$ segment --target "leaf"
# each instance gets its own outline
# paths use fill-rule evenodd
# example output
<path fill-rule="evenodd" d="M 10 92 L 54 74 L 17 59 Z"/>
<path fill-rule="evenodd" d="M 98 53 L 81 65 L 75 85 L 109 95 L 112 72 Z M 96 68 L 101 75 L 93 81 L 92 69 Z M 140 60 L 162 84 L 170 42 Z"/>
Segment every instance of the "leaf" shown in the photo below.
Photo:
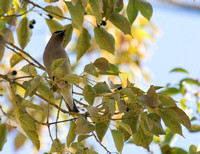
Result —
<path fill-rule="evenodd" d="M 51 32 L 52 35 L 55 31 L 62 30 L 64 29 L 62 25 L 57 21 L 53 19 L 45 19 L 46 22 Z"/>
<path fill-rule="evenodd" d="M 110 53 L 114 54 L 115 48 L 115 40 L 113 36 L 104 29 L 100 27 L 96 27 L 94 28 L 95 40 L 97 44 L 98 44 L 100 48 L 105 50 L 109 52 Z"/>
<path fill-rule="evenodd" d="M 177 107 L 170 107 L 170 109 L 171 109 L 177 113 L 178 117 L 179 119 L 180 117 L 180 121 L 187 129 L 191 130 L 192 129 L 190 120 L 186 113 L 184 111 Z"/>
<path fill-rule="evenodd" d="M 192 126 L 192 129 L 188 131 L 192 132 L 199 132 L 200 130 L 200 126 L 195 124 L 192 124 L 191 128 Z"/>
<path fill-rule="evenodd" d="M 30 40 L 30 39 L 32 35 L 32 31 L 29 27 L 30 22 L 29 21 L 27 17 L 25 17 L 21 19 L 20 23 L 19 23 L 17 28 L 16 30 L 18 41 L 19 44 L 22 49 L 24 49 Z"/>
<path fill-rule="evenodd" d="M 114 12 L 110 17 L 109 19 L 111 22 L 113 24 L 125 34 L 128 34 L 132 36 L 131 31 L 131 27 L 129 21 L 122 15 L 116 12 Z"/>
<path fill-rule="evenodd" d="M 79 135 L 78 138 L 78 142 L 80 142 L 88 138 L 89 137 L 93 136 L 91 135 Z"/>
<path fill-rule="evenodd" d="M 92 9 L 92 11 L 94 15 L 96 18 L 97 23 L 99 26 L 102 20 L 101 12 L 100 11 L 99 0 L 89 0 L 89 3 Z"/>
<path fill-rule="evenodd" d="M 165 131 L 166 135 L 164 137 L 164 142 L 163 140 L 162 145 L 170 145 L 174 140 L 176 136 L 175 135 L 169 128 L 166 128 Z"/>
<path fill-rule="evenodd" d="M 99 122 L 101 123 L 96 123 L 95 126 L 95 130 L 98 138 L 102 143 L 102 140 L 106 133 L 108 128 L 109 123 L 107 124 L 104 122 Z"/>
<path fill-rule="evenodd" d="M 17 54 L 13 54 L 10 60 L 10 66 L 13 67 L 22 60 L 23 60 L 23 58 Z M 19 54 L 21 54 L 20 52 Z"/>
<path fill-rule="evenodd" d="M 177 72 L 189 74 L 190 73 L 186 70 L 182 68 L 175 68 L 171 70 L 170 73 L 175 72 Z"/>
<path fill-rule="evenodd" d="M 77 74 L 67 74 L 62 78 L 61 79 L 66 81 L 71 84 L 78 84 L 83 81 L 82 80 Z"/>
<path fill-rule="evenodd" d="M 36 125 L 34 121 L 28 117 L 28 116 L 20 107 L 16 102 L 15 104 L 15 111 L 16 117 L 18 121 L 19 122 L 21 127 L 24 131 L 28 137 L 36 147 L 39 151 L 40 145 L 40 141 L 37 133 L 37 129 Z M 20 101 L 20 99 L 18 96 L 18 101 Z"/>
<path fill-rule="evenodd" d="M 134 102 L 136 102 L 136 98 L 134 93 L 133 92 L 131 88 L 127 87 L 123 89 L 120 91 L 120 92 L 124 94 L 131 100 Z"/>
<path fill-rule="evenodd" d="M 150 20 L 153 12 L 153 9 L 150 3 L 144 0 L 136 0 L 136 6 L 137 10 L 139 10 L 142 15 L 148 20 Z"/>
<path fill-rule="evenodd" d="M 104 71 L 110 70 L 110 66 L 108 60 L 102 57 L 97 59 L 96 59 L 93 64 L 94 66 Z"/>
<path fill-rule="evenodd" d="M 66 4 L 71 16 L 71 19 L 73 27 L 79 29 L 79 31 L 82 27 L 84 20 L 84 8 L 83 8 L 81 0 L 77 0 L 79 1 L 75 4 L 75 7 L 71 2 L 67 2 L 65 1 Z"/>
<path fill-rule="evenodd" d="M 108 0 L 103 0 L 103 17 L 105 17 L 107 19 L 110 17 L 114 10 L 114 0 L 112 0 L 106 1 Z"/>
<path fill-rule="evenodd" d="M 1 0 L 0 3 L 0 15 L 2 15 L 6 13 L 12 8 L 12 4 L 13 0 Z"/>
<path fill-rule="evenodd" d="M 70 127 L 67 137 L 67 147 L 69 147 L 71 143 L 75 140 L 76 134 L 75 135 L 76 127 L 76 123 L 74 121 L 70 121 Z"/>
<path fill-rule="evenodd" d="M 59 1 L 60 0 L 45 0 L 45 2 L 52 3 Z"/>
<path fill-rule="evenodd" d="M 36 76 L 37 74 L 36 68 L 32 65 L 28 64 L 26 65 L 20 70 L 27 74 L 32 76 Z"/>
<path fill-rule="evenodd" d="M 77 61 L 87 52 L 91 45 L 91 37 L 88 31 L 86 30 L 88 29 L 82 28 L 81 33 L 80 31 L 80 35 L 77 42 L 75 50 L 77 51 Z"/>
<path fill-rule="evenodd" d="M 141 127 L 139 127 L 138 131 L 134 134 L 133 135 L 134 142 L 137 146 L 141 146 L 147 149 L 148 151 L 149 149 L 149 144 L 152 142 L 153 136 L 149 136 L 145 135 L 145 134 Z"/>
<path fill-rule="evenodd" d="M 176 147 L 172 147 L 174 148 L 171 148 L 171 152 L 174 154 L 188 154 L 184 149 Z"/>
<path fill-rule="evenodd" d="M 12 30 L 8 28 L 0 28 L 0 33 L 4 38 L 5 39 L 9 42 L 14 44 L 14 38 Z"/>
<path fill-rule="evenodd" d="M 111 116 L 112 117 L 114 115 L 116 107 L 115 106 L 115 101 L 112 99 L 107 99 L 106 102 L 107 107 L 108 106 Z"/>
<path fill-rule="evenodd" d="M 78 134 L 86 134 L 91 132 L 94 131 L 95 128 L 94 125 L 90 124 L 83 116 L 79 116 L 77 122 L 76 123 L 77 127 L 76 125 L 76 129 L 75 133 Z"/>
<path fill-rule="evenodd" d="M 91 118 L 92 121 L 96 121 L 96 118 L 100 117 L 99 116 L 98 111 L 99 113 L 100 109 L 96 107 L 92 106 L 88 106 L 87 109 Z M 98 120 L 98 119 L 97 118 L 97 120 Z"/>
<path fill-rule="evenodd" d="M 35 76 L 33 80 L 32 80 L 28 86 L 24 95 L 24 99 L 25 98 L 31 94 L 37 87 L 39 85 L 41 77 L 38 75 L 36 76 Z"/>
<path fill-rule="evenodd" d="M 5 50 L 5 45 L 4 47 L 5 44 L 3 40 L 1 39 L 3 39 L 1 35 L 0 36 L 0 63 L 2 59 L 3 59 Z"/>
<path fill-rule="evenodd" d="M 126 10 L 127 14 L 130 24 L 131 26 L 132 24 L 135 20 L 138 14 L 138 11 L 136 7 L 136 0 L 129 0 L 128 5 Z"/>
<path fill-rule="evenodd" d="M 180 93 L 180 90 L 176 88 L 172 87 L 168 87 L 162 91 L 164 93 L 168 95 L 174 95 Z"/>
<path fill-rule="evenodd" d="M 64 151 L 65 145 L 64 143 L 61 143 L 61 141 L 58 138 L 54 139 L 54 143 L 53 142 L 50 150 L 49 153 L 59 152 L 60 153 L 60 151 Z M 54 145 L 55 144 L 55 145 Z"/>
<path fill-rule="evenodd" d="M 95 93 L 97 92 L 93 89 L 93 87 L 87 84 L 84 86 L 84 88 L 83 93 L 85 101 L 86 101 L 90 104 L 88 105 L 93 105 L 95 97 Z"/>
<path fill-rule="evenodd" d="M 55 70 L 62 66 L 66 59 L 67 58 L 60 58 L 55 60 L 54 60 L 51 66 L 51 71 L 53 75 L 53 72 L 57 71 Z"/>
<path fill-rule="evenodd" d="M 198 154 L 200 152 L 196 149 L 198 148 L 194 145 L 190 145 L 188 154 Z"/>
<path fill-rule="evenodd" d="M 162 127 L 161 123 L 161 119 L 159 115 L 155 113 L 151 113 L 147 115 L 149 122 L 152 123 L 153 126 L 151 130 L 150 131 L 155 135 L 165 134 L 165 132 Z"/>
<path fill-rule="evenodd" d="M 7 141 L 8 128 L 7 128 L 6 124 L 1 124 L 0 127 L 0 151 L 2 151 L 4 145 Z"/>
<path fill-rule="evenodd" d="M 26 107 L 39 110 L 44 111 L 44 109 L 39 105 L 37 105 L 28 100 L 23 100 L 21 104 L 23 107 Z"/>
<path fill-rule="evenodd" d="M 14 146 L 15 144 L 15 150 L 17 151 L 19 149 L 25 144 L 27 137 L 21 133 L 19 133 L 15 138 L 14 144 L 15 142 Z"/>
<path fill-rule="evenodd" d="M 184 82 L 188 83 L 187 84 L 200 86 L 200 84 L 198 80 L 196 79 L 197 80 L 190 78 L 186 78 L 184 79 L 183 79 L 179 82 L 182 84 Z"/>
<path fill-rule="evenodd" d="M 129 133 L 131 135 L 132 135 L 132 131 L 131 127 L 127 124 L 123 122 L 116 122 L 116 123 Z"/>
<path fill-rule="evenodd" d="M 127 112 L 122 116 L 123 121 L 122 119 L 122 122 L 128 124 L 130 127 L 132 131 L 132 134 L 136 133 L 138 128 L 138 116 L 134 115 L 132 111 L 131 110 Z"/>
<path fill-rule="evenodd" d="M 111 130 L 111 132 L 115 145 L 116 149 L 117 147 L 118 152 L 121 152 L 123 148 L 123 136 L 121 132 L 117 130 Z"/>
<path fill-rule="evenodd" d="M 98 83 L 93 87 L 97 94 L 108 93 L 110 93 L 111 92 L 107 84 L 105 83 L 107 82 L 100 82 Z"/>
<path fill-rule="evenodd" d="M 92 75 L 96 77 L 98 77 L 98 74 L 97 70 L 93 64 L 91 63 L 92 64 L 87 64 L 84 69 L 84 73 L 85 72 Z"/>
<path fill-rule="evenodd" d="M 71 40 L 72 35 L 73 31 L 73 28 L 72 24 L 67 24 L 69 25 L 64 26 L 65 32 L 65 36 L 63 42 L 63 47 L 65 48 Z"/>
<path fill-rule="evenodd" d="M 158 98 L 160 103 L 166 107 L 175 107 L 178 106 L 174 103 L 176 102 L 174 99 L 167 95 L 163 94 L 158 94 Z"/>
<path fill-rule="evenodd" d="M 182 129 L 180 123 L 178 121 L 178 117 L 176 112 L 172 110 L 168 109 L 159 109 L 158 112 L 165 124 L 173 133 L 181 134 L 179 135 L 183 136 L 182 133 Z"/>
<path fill-rule="evenodd" d="M 50 11 L 48 12 L 53 12 L 48 14 L 52 15 L 51 16 L 61 20 L 65 18 L 59 17 L 60 16 L 63 16 L 64 16 L 62 11 L 58 6 L 54 6 L 50 5 L 48 6 L 47 6 L 43 9 Z M 54 15 L 57 14 L 59 15 L 58 17 L 57 15 Z M 54 14 L 53 14 L 51 13 L 56 13 Z"/>

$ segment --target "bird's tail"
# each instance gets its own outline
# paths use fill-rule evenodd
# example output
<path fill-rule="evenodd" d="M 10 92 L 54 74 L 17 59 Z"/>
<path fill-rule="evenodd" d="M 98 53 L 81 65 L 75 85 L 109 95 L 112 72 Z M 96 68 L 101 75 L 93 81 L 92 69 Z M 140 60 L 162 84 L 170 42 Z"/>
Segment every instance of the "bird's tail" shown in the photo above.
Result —
<path fill-rule="evenodd" d="M 79 112 L 79 111 L 76 106 L 73 100 L 72 93 L 72 85 L 66 85 L 65 87 L 60 89 L 60 93 L 64 99 L 67 107 L 69 108 L 67 109 L 71 112 L 77 112 L 75 113 Z"/>

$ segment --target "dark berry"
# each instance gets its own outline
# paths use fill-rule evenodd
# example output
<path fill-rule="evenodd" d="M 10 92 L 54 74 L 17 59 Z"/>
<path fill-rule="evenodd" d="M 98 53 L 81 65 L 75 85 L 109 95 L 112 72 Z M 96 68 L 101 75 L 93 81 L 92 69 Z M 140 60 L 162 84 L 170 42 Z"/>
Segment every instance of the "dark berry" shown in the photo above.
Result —
<path fill-rule="evenodd" d="M 100 27 L 99 23 L 98 25 L 97 23 L 97 27 Z"/>
<path fill-rule="evenodd" d="M 126 110 L 128 113 L 129 109 L 128 106 Z"/>
<path fill-rule="evenodd" d="M 17 75 L 17 71 L 15 70 L 13 70 L 12 73 L 12 75 L 15 75 L 13 76 Z"/>
<path fill-rule="evenodd" d="M 50 18 L 48 19 L 52 19 L 54 17 L 52 15 L 48 14 L 47 16 Z"/>
<path fill-rule="evenodd" d="M 122 86 L 121 86 L 116 89 L 120 90 L 122 89 Z"/>
<path fill-rule="evenodd" d="M 107 24 L 107 22 L 106 21 L 102 21 L 101 24 L 102 26 L 106 26 Z"/>
<path fill-rule="evenodd" d="M 36 24 L 36 21 L 34 19 L 30 22 L 33 24 Z"/>
<path fill-rule="evenodd" d="M 34 28 L 33 24 L 29 24 L 29 28 L 32 29 Z"/>

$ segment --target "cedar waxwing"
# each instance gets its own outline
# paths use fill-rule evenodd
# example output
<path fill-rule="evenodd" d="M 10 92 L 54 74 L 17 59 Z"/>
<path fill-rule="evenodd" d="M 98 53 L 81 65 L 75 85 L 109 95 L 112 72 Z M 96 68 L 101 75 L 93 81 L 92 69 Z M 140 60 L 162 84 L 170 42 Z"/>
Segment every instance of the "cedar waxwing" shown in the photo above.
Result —
<path fill-rule="evenodd" d="M 56 78 L 59 78 L 64 77 L 65 74 L 71 73 L 71 68 L 69 59 L 67 54 L 64 48 L 63 47 L 63 42 L 64 38 L 65 30 L 61 31 L 57 31 L 53 33 L 47 45 L 46 46 L 43 56 L 43 61 L 46 68 L 46 70 L 49 76 L 52 77 L 55 81 L 56 83 Z M 69 111 L 74 112 L 79 112 L 73 100 L 72 93 L 72 85 L 67 83 L 68 82 L 60 82 L 62 83 L 57 83 L 58 87 L 60 87 L 59 90 L 59 94 L 63 97 L 65 102 L 66 102 L 66 106 L 67 106 Z M 51 69 L 52 63 L 56 60 L 61 58 L 66 58 L 66 59 L 62 65 L 58 69 L 59 74 L 57 76 L 56 74 L 52 74 Z"/>

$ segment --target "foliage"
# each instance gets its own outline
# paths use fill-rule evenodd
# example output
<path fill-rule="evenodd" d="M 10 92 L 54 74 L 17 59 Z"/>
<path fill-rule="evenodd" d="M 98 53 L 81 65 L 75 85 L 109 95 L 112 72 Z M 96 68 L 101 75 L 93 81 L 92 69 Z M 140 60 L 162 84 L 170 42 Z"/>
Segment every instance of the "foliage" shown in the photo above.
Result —
<path fill-rule="evenodd" d="M 5 104 L 1 104 L 1 110 L 4 115 L 0 129 L 1 138 L 0 143 L 2 149 L 7 137 L 8 129 L 12 129 L 16 128 L 20 133 L 15 139 L 16 150 L 23 146 L 27 138 L 31 140 L 35 147 L 39 150 L 41 145 L 40 141 L 42 128 L 42 125 L 47 127 L 52 143 L 49 153 L 55 152 L 90 153 L 97 153 L 92 147 L 88 147 L 86 143 L 86 138 L 93 138 L 107 153 L 111 153 L 108 148 L 103 145 L 103 139 L 107 132 L 110 131 L 117 151 L 121 152 L 126 141 L 131 142 L 138 146 L 141 146 L 149 150 L 149 146 L 155 137 L 165 134 L 170 134 L 162 128 L 161 119 L 167 128 L 171 129 L 171 133 L 176 133 L 183 136 L 181 124 L 192 131 L 196 128 L 199 130 L 198 126 L 191 126 L 190 120 L 186 113 L 178 107 L 175 100 L 169 96 L 171 93 L 170 88 L 166 89 L 162 92 L 158 92 L 159 87 L 151 85 L 146 93 L 128 80 L 136 75 L 132 68 L 137 68 L 148 80 L 148 76 L 142 70 L 140 63 L 145 54 L 141 51 L 141 47 L 147 48 L 146 39 L 152 40 L 156 31 L 155 27 L 149 22 L 153 12 L 152 6 L 149 2 L 141 0 L 129 0 L 127 8 L 122 0 L 74 0 L 68 1 L 46 0 L 43 8 L 43 3 L 37 4 L 32 1 L 26 0 L 22 1 L 14 0 L 5 1 L 1 0 L 0 3 L 0 54 L 2 72 L 10 72 L 0 74 L 1 81 L 0 84 L 3 96 L 10 104 L 10 108 Z M 84 55 L 88 55 L 93 52 L 98 52 L 100 56 L 95 60 L 84 67 L 84 71 L 80 75 L 76 74 L 67 74 L 59 79 L 74 85 L 77 90 L 73 94 L 80 95 L 79 100 L 73 97 L 81 112 L 77 113 L 69 112 L 61 105 L 62 101 L 56 100 L 53 95 L 59 88 L 53 80 L 48 77 L 43 66 L 28 53 L 24 50 L 34 34 L 32 30 L 36 21 L 28 18 L 29 13 L 37 13 L 43 17 L 47 24 L 51 33 L 58 30 L 66 30 L 63 45 L 65 48 L 75 35 L 78 42 L 74 45 L 77 56 L 77 63 Z M 59 123 L 70 123 L 69 131 L 65 134 L 66 138 L 66 144 L 58 138 L 59 130 Z M 188 78 L 181 80 L 181 92 L 185 91 L 183 82 L 199 85 L 199 81 Z M 52 72 L 55 72 L 58 67 L 61 66 L 65 59 L 57 59 L 52 66 Z M 11 55 L 9 67 L 7 66 L 5 48 L 13 52 Z M 162 151 L 172 150 L 173 151 L 181 151 L 181 149 L 170 148 L 167 144 L 160 147 Z M 122 73 L 123 65 L 130 67 L 129 78 Z M 55 125 L 56 137 L 53 136 L 50 126 Z M 20 47 L 17 46 L 13 36 L 16 31 L 18 43 Z M 149 34 L 144 27 L 150 27 L 154 33 Z M 70 21 L 70 24 L 62 25 L 61 20 Z M 196 147 L 192 145 L 189 150 L 192 152 L 196 150 Z M 119 84 L 115 84 L 116 80 L 120 78 L 122 82 Z M 182 69 L 176 69 L 171 72 L 180 71 L 187 73 Z M 109 84 L 105 81 L 105 77 L 109 77 Z M 49 119 L 56 119 L 53 123 Z M 12 121 L 18 124 L 16 127 Z M 141 16 L 137 16 L 140 11 Z M 180 92 L 178 88 L 176 93 Z M 65 17 L 70 15 L 71 18 Z"/>

